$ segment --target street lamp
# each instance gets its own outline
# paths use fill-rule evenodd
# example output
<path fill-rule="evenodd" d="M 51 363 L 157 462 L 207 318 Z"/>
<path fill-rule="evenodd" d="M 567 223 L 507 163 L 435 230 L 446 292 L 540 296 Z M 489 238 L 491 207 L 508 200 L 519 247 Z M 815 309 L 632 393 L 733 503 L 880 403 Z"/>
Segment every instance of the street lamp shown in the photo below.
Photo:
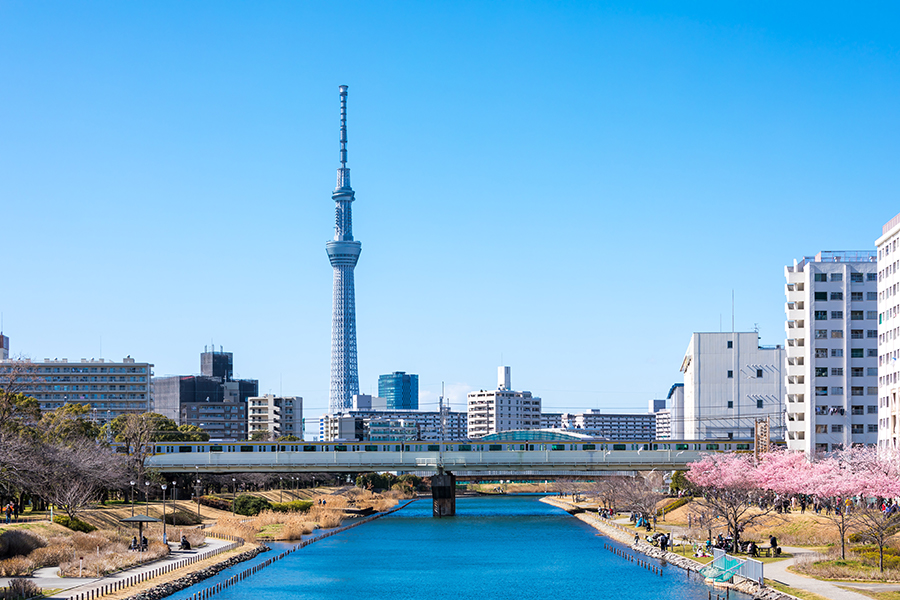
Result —
<path fill-rule="evenodd" d="M 283 477 L 279 477 L 280 481 L 280 498 L 279 502 L 282 503 L 283 503 Z"/>
<path fill-rule="evenodd" d="M 134 487 L 136 483 L 134 480 L 130 481 L 131 489 L 131 515 L 133 518 L 134 514 Z"/>
<path fill-rule="evenodd" d="M 202 487 L 201 480 L 198 478 L 195 485 L 195 494 L 197 502 L 198 518 L 201 518 L 200 511 L 200 496 L 202 492 Z"/>
<path fill-rule="evenodd" d="M 165 502 L 165 492 L 167 488 L 167 484 L 161 484 L 162 493 L 163 513 L 163 529 L 164 527 L 163 538 L 164 544 L 167 544 L 166 528 L 165 513 L 166 515 Z"/>
<path fill-rule="evenodd" d="M 233 489 L 233 490 L 232 513 L 234 517 L 235 512 L 236 490 L 236 479 L 232 477 Z"/>
<path fill-rule="evenodd" d="M 149 516 L 149 490 L 150 482 L 146 480 L 145 485 L 145 499 L 146 515 Z"/>

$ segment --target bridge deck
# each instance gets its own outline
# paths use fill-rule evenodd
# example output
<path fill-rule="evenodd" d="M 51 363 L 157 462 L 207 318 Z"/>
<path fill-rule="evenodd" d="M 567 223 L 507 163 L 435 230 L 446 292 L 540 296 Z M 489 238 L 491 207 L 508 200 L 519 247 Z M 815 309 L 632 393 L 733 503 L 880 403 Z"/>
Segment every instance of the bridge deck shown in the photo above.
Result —
<path fill-rule="evenodd" d="M 151 455 L 145 462 L 146 466 L 168 472 L 330 472 L 408 471 L 436 470 L 441 459 L 439 452 L 389 452 L 334 451 L 330 452 L 257 452 L 253 453 L 201 452 Z M 486 472 L 536 474 L 586 473 L 590 472 L 685 469 L 687 464 L 700 459 L 707 452 L 691 451 L 650 450 L 639 452 L 620 451 L 612 453 L 600 451 L 498 451 L 444 452 L 442 466 L 455 473 L 482 473 Z"/>

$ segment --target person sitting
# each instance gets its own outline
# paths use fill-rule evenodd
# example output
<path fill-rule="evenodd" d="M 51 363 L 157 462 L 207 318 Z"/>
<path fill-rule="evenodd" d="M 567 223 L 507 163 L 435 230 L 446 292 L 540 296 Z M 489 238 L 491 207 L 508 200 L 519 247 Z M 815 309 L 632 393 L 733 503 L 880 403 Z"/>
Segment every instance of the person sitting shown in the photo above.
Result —
<path fill-rule="evenodd" d="M 189 550 L 191 549 L 191 545 L 184 535 L 182 535 L 181 538 L 180 545 L 180 549 L 183 550 Z"/>
<path fill-rule="evenodd" d="M 140 550 L 145 552 L 148 548 L 149 543 L 147 538 L 145 537 L 147 536 L 142 536 L 141 541 L 141 546 Z"/>
<path fill-rule="evenodd" d="M 129 550 L 133 551 L 137 551 L 138 549 L 138 541 L 136 536 L 134 536 L 132 540 L 130 545 Z"/>

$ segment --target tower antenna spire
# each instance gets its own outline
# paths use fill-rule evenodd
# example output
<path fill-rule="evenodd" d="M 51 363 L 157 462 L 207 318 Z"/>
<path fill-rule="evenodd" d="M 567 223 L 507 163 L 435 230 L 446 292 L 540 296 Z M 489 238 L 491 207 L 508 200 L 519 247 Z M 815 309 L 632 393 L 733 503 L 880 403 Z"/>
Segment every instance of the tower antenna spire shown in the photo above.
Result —
<path fill-rule="evenodd" d="M 341 111 L 340 145 L 340 160 L 342 169 L 346 169 L 347 157 L 347 128 L 346 124 L 347 110 L 347 104 L 348 86 L 344 85 L 339 86 L 340 91 Z"/>

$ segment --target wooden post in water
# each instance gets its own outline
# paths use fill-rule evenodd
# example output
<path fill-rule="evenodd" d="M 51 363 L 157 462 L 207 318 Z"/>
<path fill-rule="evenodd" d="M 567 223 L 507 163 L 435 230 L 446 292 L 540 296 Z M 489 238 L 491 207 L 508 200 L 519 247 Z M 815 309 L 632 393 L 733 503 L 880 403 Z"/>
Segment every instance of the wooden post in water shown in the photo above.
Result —
<path fill-rule="evenodd" d="M 444 472 L 443 467 L 439 467 L 438 473 L 431 478 L 431 482 L 433 502 L 433 517 L 455 516 L 456 511 L 455 496 L 455 475 L 449 472 Z"/>

